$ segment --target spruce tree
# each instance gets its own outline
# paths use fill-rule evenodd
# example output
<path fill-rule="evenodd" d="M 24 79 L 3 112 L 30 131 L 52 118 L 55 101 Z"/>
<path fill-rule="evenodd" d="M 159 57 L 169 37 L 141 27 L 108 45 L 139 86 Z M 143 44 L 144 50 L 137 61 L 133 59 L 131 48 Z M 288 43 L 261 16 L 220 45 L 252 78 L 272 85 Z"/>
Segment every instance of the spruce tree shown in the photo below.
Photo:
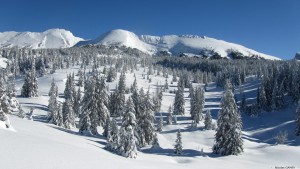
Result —
<path fill-rule="evenodd" d="M 218 126 L 217 131 L 215 137 L 216 144 L 213 147 L 213 149 L 214 153 L 222 155 L 237 155 L 243 151 L 243 142 L 241 136 L 241 132 L 242 124 L 241 117 L 236 104 L 234 100 L 234 97 L 232 92 L 230 88 L 227 87 L 221 101 L 221 109 L 218 114 L 218 118 L 217 123 Z M 226 86 L 230 86 L 230 84 L 226 84 Z M 228 80 L 227 83 L 229 83 Z"/>
<path fill-rule="evenodd" d="M 31 71 L 26 73 L 24 83 L 22 87 L 21 94 L 22 97 L 38 97 L 38 82 L 36 77 L 35 60 L 34 58 L 31 65 Z"/>
<path fill-rule="evenodd" d="M 81 111 L 79 125 L 79 130 L 80 134 L 92 134 L 90 130 L 91 124 L 91 122 L 90 117 L 88 113 L 90 112 L 87 111 L 83 111 L 82 113 Z"/>
<path fill-rule="evenodd" d="M 94 97 L 96 104 L 95 106 L 94 104 L 97 113 L 98 121 L 98 125 L 102 126 L 103 128 L 106 123 L 106 120 L 110 115 L 109 111 L 107 107 L 108 101 L 108 94 L 106 90 L 105 80 L 100 80 L 97 76 L 96 78 L 96 83 L 94 86 L 95 88 Z M 103 83 L 104 81 L 104 85 Z"/>
<path fill-rule="evenodd" d="M 168 78 L 165 79 L 164 91 L 167 91 L 169 89 Z"/>
<path fill-rule="evenodd" d="M 173 124 L 173 118 L 172 107 L 170 104 L 168 111 L 168 124 L 171 125 Z"/>
<path fill-rule="evenodd" d="M 123 113 L 122 124 L 120 131 L 120 140 L 119 151 L 121 155 L 127 157 L 132 158 L 136 158 L 137 156 L 137 152 L 136 139 L 134 133 L 136 122 L 135 116 L 133 112 L 133 104 L 131 99 L 129 98 L 126 103 L 126 111 Z"/>
<path fill-rule="evenodd" d="M 112 120 L 110 121 L 108 133 L 107 140 L 106 149 L 108 149 L 108 150 L 117 152 L 117 151 L 119 147 L 120 138 L 119 137 L 119 131 L 117 123 L 115 119 L 116 118 L 112 118 Z"/>
<path fill-rule="evenodd" d="M 82 98 L 81 94 L 81 90 L 82 89 L 78 88 L 76 96 L 74 102 L 74 111 L 75 117 L 79 117 L 81 112 L 81 96 Z"/>
<path fill-rule="evenodd" d="M 247 104 L 246 99 L 246 97 L 244 93 L 243 92 L 242 97 L 240 105 L 240 108 L 241 112 L 245 113 L 246 111 Z"/>
<path fill-rule="evenodd" d="M 5 80 L 5 76 L 3 72 L 4 71 L 0 71 L 0 100 L 1 108 L 3 112 L 3 113 L 8 114 L 12 113 L 11 112 L 11 107 L 9 103 L 9 97 L 7 95 L 6 85 Z"/>
<path fill-rule="evenodd" d="M 257 96 L 259 101 L 258 102 L 257 104 L 260 110 L 261 109 L 266 111 L 268 110 L 267 107 L 267 100 L 265 91 L 264 86 L 265 85 L 261 85 L 259 88 L 259 92 L 258 93 L 259 95 Z"/>
<path fill-rule="evenodd" d="M 184 115 L 184 105 L 185 103 L 183 90 L 185 89 L 182 87 L 178 87 L 178 89 L 175 96 L 174 106 L 172 107 L 174 107 L 173 114 L 176 115 Z"/>
<path fill-rule="evenodd" d="M 135 111 L 134 112 L 137 119 L 140 117 L 139 106 L 140 108 L 140 101 L 139 96 L 140 98 L 137 87 L 136 78 L 135 79 L 133 85 L 131 87 L 132 94 L 131 96 L 134 106 Z"/>
<path fill-rule="evenodd" d="M 57 125 L 58 113 L 58 102 L 56 93 L 56 89 L 57 87 L 54 81 L 54 80 L 53 78 L 51 85 L 50 92 L 49 90 L 50 97 L 48 103 L 49 101 L 48 106 L 49 111 L 48 120 L 49 122 Z"/>
<path fill-rule="evenodd" d="M 110 125 L 111 121 L 109 116 L 108 116 L 105 122 L 104 130 L 102 135 L 105 137 L 108 137 L 110 128 Z"/>
<path fill-rule="evenodd" d="M 160 115 L 157 127 L 157 131 L 160 132 L 162 131 L 163 123 L 163 118 L 161 112 Z"/>
<path fill-rule="evenodd" d="M 206 114 L 204 122 L 205 126 L 204 128 L 207 130 L 211 130 L 212 128 L 212 118 L 210 110 L 208 110 L 207 109 Z"/>
<path fill-rule="evenodd" d="M 38 82 L 36 76 L 35 61 L 35 59 L 33 59 L 33 61 L 31 69 L 31 73 L 30 77 L 31 81 L 30 83 L 32 91 L 31 89 L 30 93 L 30 96 L 28 97 L 38 97 Z"/>
<path fill-rule="evenodd" d="M 50 96 L 54 93 L 58 98 L 58 88 L 56 84 L 55 83 L 54 77 L 52 80 L 50 89 L 48 95 Z"/>
<path fill-rule="evenodd" d="M 160 147 L 159 142 L 157 137 L 157 133 L 155 133 L 154 135 L 153 144 L 152 142 L 152 147 L 150 148 L 155 149 L 156 149 Z"/>
<path fill-rule="evenodd" d="M 140 145 L 138 146 L 142 147 L 146 145 L 146 144 L 150 144 L 153 140 L 153 136 L 155 131 L 154 124 L 154 116 L 153 105 L 151 101 L 149 90 L 148 90 L 146 95 L 142 93 L 144 92 L 143 91 L 141 88 L 139 98 L 140 103 L 139 108 L 140 114 L 138 119 L 137 120 L 138 126 L 137 124 L 138 139 Z"/>
<path fill-rule="evenodd" d="M 192 94 L 194 95 L 191 100 L 191 116 L 193 120 L 197 123 L 199 123 L 202 118 L 202 113 L 204 106 L 205 101 L 204 94 L 204 90 L 200 88 L 197 88 L 195 92 Z"/>
<path fill-rule="evenodd" d="M 183 150 L 182 147 L 183 149 L 182 144 L 182 139 L 180 130 L 178 130 L 177 134 L 177 138 L 175 142 L 174 153 L 178 155 L 181 155 Z"/>
<path fill-rule="evenodd" d="M 99 107 L 98 101 L 96 95 L 95 89 L 96 89 L 95 85 L 96 85 L 95 79 L 87 81 L 86 80 L 84 95 L 82 99 L 82 103 L 80 119 L 80 132 L 83 133 L 89 133 L 95 135 L 97 135 L 98 134 L 97 127 L 100 123 L 99 120 Z"/>
<path fill-rule="evenodd" d="M 63 123 L 65 127 L 69 129 L 75 127 L 75 118 L 73 109 L 72 104 L 70 99 L 68 99 L 70 98 L 66 99 L 63 105 L 63 112 L 62 110 L 63 118 Z"/>

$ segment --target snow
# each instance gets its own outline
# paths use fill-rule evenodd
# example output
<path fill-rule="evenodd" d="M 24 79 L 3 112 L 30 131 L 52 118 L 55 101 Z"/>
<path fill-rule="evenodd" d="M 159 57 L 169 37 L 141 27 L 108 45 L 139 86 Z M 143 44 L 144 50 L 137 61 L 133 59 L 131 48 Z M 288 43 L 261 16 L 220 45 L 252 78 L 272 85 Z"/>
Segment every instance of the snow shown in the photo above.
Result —
<path fill-rule="evenodd" d="M 8 60 L 8 59 L 1 57 L 0 58 L 0 68 L 6 68 Z"/>
<path fill-rule="evenodd" d="M 81 42 L 84 44 L 95 44 L 110 45 L 114 45 L 125 46 L 138 49 L 143 52 L 148 53 L 153 53 L 155 49 L 154 47 L 144 42 L 140 41 L 139 37 L 133 33 L 125 30 L 120 29 L 116 29 L 108 32 L 102 35 L 94 40 L 89 41 L 85 42 Z"/>
<path fill-rule="evenodd" d="M 230 50 L 235 50 L 240 52 L 246 56 L 256 55 L 265 59 L 280 60 L 279 58 L 258 52 L 240 45 L 216 39 L 203 36 L 189 35 L 180 35 L 182 36 L 174 35 L 159 36 L 143 35 L 139 36 L 132 32 L 120 29 L 112 30 L 93 40 L 84 41 L 82 38 L 76 37 L 69 31 L 62 29 L 50 29 L 44 32 L 16 32 L 12 31 L 0 33 L 0 47 L 12 47 L 16 46 L 21 47 L 27 47 L 36 49 L 45 48 L 65 48 L 75 46 L 73 45 L 79 46 L 89 44 L 94 44 L 126 46 L 126 47 L 135 48 L 147 54 L 155 54 L 161 51 L 168 51 L 174 55 L 178 55 L 182 53 L 190 53 L 198 56 L 202 50 L 213 50 L 218 53 L 222 57 L 227 57 Z"/>
<path fill-rule="evenodd" d="M 79 68 L 75 67 L 69 69 L 57 70 L 57 73 L 38 78 L 39 86 L 39 97 L 35 98 L 18 98 L 24 109 L 28 114 L 30 107 L 34 108 L 33 121 L 20 118 L 14 115 L 10 115 L 11 125 L 15 128 L 16 132 L 12 132 L 0 126 L 0 138 L 1 151 L 0 156 L 1 168 L 10 169 L 36 168 L 51 169 L 64 169 L 68 168 L 75 169 L 95 169 L 100 167 L 107 169 L 113 168 L 134 169 L 172 168 L 176 169 L 197 168 L 214 168 L 218 169 L 231 168 L 259 169 L 291 166 L 300 167 L 298 160 L 300 149 L 300 138 L 295 137 L 293 132 L 295 127 L 294 118 L 295 106 L 291 105 L 291 107 L 279 112 L 263 113 L 261 117 L 253 118 L 246 116 L 242 116 L 244 128 L 243 129 L 244 151 L 240 156 L 219 156 L 212 153 L 212 147 L 214 143 L 214 137 L 215 131 L 211 130 L 204 130 L 204 125 L 202 120 L 197 129 L 190 129 L 191 120 L 189 113 L 190 107 L 187 88 L 185 91 L 185 116 L 178 116 L 178 125 L 164 125 L 162 132 L 157 135 L 160 144 L 160 148 L 152 149 L 146 147 L 139 151 L 137 159 L 125 158 L 110 152 L 104 149 L 106 141 L 102 136 L 95 137 L 79 135 L 76 129 L 68 130 L 44 122 L 47 114 L 48 94 L 52 78 L 54 78 L 59 89 L 59 93 L 62 94 L 64 90 L 65 80 L 68 73 L 77 72 Z M 213 122 L 216 122 L 217 114 L 219 107 L 220 98 L 224 90 L 216 87 L 214 83 L 210 83 L 207 87 L 205 109 L 210 109 L 212 114 Z M 166 78 L 159 76 L 151 75 L 152 81 L 151 83 L 142 78 L 143 68 L 138 71 L 126 74 L 126 86 L 130 86 L 133 82 L 134 78 L 134 73 L 136 74 L 138 87 L 143 87 L 146 91 L 149 85 L 151 95 L 155 90 L 155 84 L 164 84 Z M 164 92 L 161 111 L 166 124 L 168 106 L 173 103 L 175 94 Z M 179 156 L 173 154 L 177 129 L 181 130 L 183 146 L 183 155 Z M 256 89 L 259 81 L 248 78 L 246 83 L 242 86 L 245 90 L 247 97 L 253 95 L 256 91 L 251 89 Z M 282 130 L 287 130 L 289 134 L 287 144 L 283 145 L 275 145 L 274 135 Z M 17 88 L 19 95 L 23 79 L 17 79 Z M 169 91 L 173 91 L 176 88 L 177 82 L 169 86 Z M 112 90 L 118 81 L 118 79 L 108 85 Z M 169 76 L 168 81 L 170 85 L 172 76 Z M 204 156 L 200 154 L 202 147 Z M 60 102 L 64 99 L 60 97 Z M 237 95 L 238 100 L 241 97 Z M 192 84 L 195 86 L 200 84 Z"/>
<path fill-rule="evenodd" d="M 178 55 L 182 53 L 192 53 L 196 55 L 200 53 L 204 49 L 214 50 L 216 52 L 222 56 L 220 57 L 228 57 L 228 50 L 235 50 L 240 52 L 246 56 L 257 55 L 263 58 L 267 59 L 276 60 L 280 60 L 279 58 L 269 55 L 264 54 L 237 44 L 231 43 L 225 41 L 207 37 L 203 36 L 202 37 L 193 35 L 184 35 L 180 36 L 176 35 L 157 36 L 145 35 L 138 36 L 132 32 L 126 30 L 118 29 L 108 32 L 93 40 L 82 42 L 76 45 L 94 44 L 111 45 L 122 45 L 133 48 L 139 49 L 139 50 L 149 54 L 154 54 L 160 51 L 169 51 L 174 55 Z"/>
<path fill-rule="evenodd" d="M 78 42 L 84 40 L 81 38 L 75 37 L 71 32 L 63 29 L 50 29 L 44 32 L 12 32 L 14 31 L 6 32 L 0 32 L 0 47 L 12 47 L 16 46 L 21 47 L 27 47 L 36 49 L 45 48 L 65 48 L 74 46 Z"/>

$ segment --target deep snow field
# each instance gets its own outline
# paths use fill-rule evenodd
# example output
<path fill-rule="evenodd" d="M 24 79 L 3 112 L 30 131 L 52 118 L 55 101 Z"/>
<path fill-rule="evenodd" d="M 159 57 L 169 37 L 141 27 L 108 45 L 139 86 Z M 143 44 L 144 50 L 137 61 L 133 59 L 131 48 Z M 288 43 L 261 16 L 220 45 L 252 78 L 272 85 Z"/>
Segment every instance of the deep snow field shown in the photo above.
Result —
<path fill-rule="evenodd" d="M 27 114 L 30 108 L 34 107 L 34 113 L 33 120 L 22 119 L 14 115 L 10 115 L 10 120 L 14 130 L 7 130 L 0 126 L 0 163 L 1 169 L 95 169 L 99 168 L 108 169 L 112 168 L 116 169 L 120 168 L 125 169 L 151 169 L 158 168 L 171 169 L 183 168 L 181 169 L 198 168 L 229 168 L 270 169 L 278 167 L 286 167 L 291 166 L 296 168 L 300 168 L 300 139 L 294 136 L 295 105 L 286 105 L 285 111 L 263 113 L 258 117 L 251 117 L 242 115 L 243 127 L 244 152 L 238 156 L 220 156 L 212 153 L 212 147 L 214 143 L 215 130 L 203 130 L 203 121 L 198 125 L 197 129 L 190 129 L 191 121 L 189 112 L 190 106 L 188 95 L 188 89 L 185 89 L 185 116 L 178 116 L 178 124 L 170 125 L 166 125 L 168 107 L 173 103 L 175 94 L 164 92 L 161 111 L 163 114 L 165 123 L 162 132 L 158 134 L 159 143 L 161 148 L 153 149 L 146 147 L 139 151 L 136 159 L 125 158 L 110 152 L 104 149 L 106 142 L 105 138 L 101 136 L 93 137 L 80 135 L 77 129 L 68 130 L 48 123 L 45 120 L 47 115 L 48 95 L 52 78 L 54 78 L 59 89 L 59 92 L 62 96 L 64 90 L 67 74 L 78 71 L 78 67 L 73 68 L 59 70 L 54 74 L 49 74 L 43 77 L 38 78 L 39 86 L 39 97 L 35 98 L 22 98 L 18 97 L 18 99 Z M 219 109 L 219 104 L 223 90 L 215 87 L 214 82 L 207 86 L 205 109 L 211 109 L 214 122 L 217 118 L 217 114 Z M 149 85 L 148 80 L 141 78 L 144 68 L 140 68 L 139 71 L 135 71 L 138 86 L 142 87 L 146 90 L 150 85 L 150 93 L 154 93 L 157 82 L 163 86 L 165 82 L 165 77 L 151 75 L 152 81 Z M 257 86 L 259 82 L 253 78 L 248 78 L 243 87 L 248 97 L 255 99 Z M 174 155 L 173 150 L 178 129 L 181 129 L 183 145 L 183 155 Z M 283 145 L 277 145 L 274 137 L 280 131 L 288 131 L 288 141 Z M 126 84 L 128 88 L 133 83 L 134 77 L 134 73 L 126 73 Z M 172 76 L 168 77 L 170 92 L 177 87 L 175 83 L 171 85 Z M 18 78 L 16 82 L 19 96 L 23 80 Z M 111 90 L 119 80 L 117 78 L 113 83 L 108 83 Z M 236 98 L 240 99 L 239 94 Z M 200 84 L 193 84 L 196 86 Z"/>

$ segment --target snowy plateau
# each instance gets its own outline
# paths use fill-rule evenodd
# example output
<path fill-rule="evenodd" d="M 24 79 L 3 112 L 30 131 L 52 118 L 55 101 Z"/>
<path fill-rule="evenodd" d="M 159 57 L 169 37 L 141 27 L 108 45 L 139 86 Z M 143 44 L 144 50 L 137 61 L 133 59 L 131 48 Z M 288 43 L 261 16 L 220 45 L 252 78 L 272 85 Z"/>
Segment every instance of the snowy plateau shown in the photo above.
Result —
<path fill-rule="evenodd" d="M 224 169 L 274 169 L 281 168 L 300 169 L 299 157 L 300 153 L 300 90 L 300 62 L 292 61 L 283 61 L 276 57 L 260 53 L 243 46 L 207 37 L 170 35 L 161 37 L 144 35 L 138 36 L 131 32 L 123 30 L 113 30 L 93 40 L 85 41 L 81 38 L 75 37 L 71 32 L 60 29 L 52 29 L 41 33 L 23 32 L 25 33 L 9 32 L 0 33 L 0 64 L 1 68 L 0 77 L 0 169 L 147 169 L 197 169 L 201 168 Z M 204 59 L 193 57 L 148 56 L 163 51 L 176 55 L 183 53 L 194 55 L 204 49 L 212 49 L 222 57 L 228 57 L 228 50 L 236 50 L 246 56 L 256 55 L 265 59 Z M 227 127 L 231 127 L 230 131 L 220 141 L 237 137 L 226 143 L 219 153 L 214 150 L 217 134 Z M 115 45 L 138 49 L 148 55 L 140 55 L 133 51 L 117 47 Z M 242 151 L 236 149 L 223 154 L 229 146 L 235 148 L 236 143 L 242 145 Z M 113 136 L 113 121 L 115 121 L 118 132 Z M 226 124 L 220 115 L 225 114 L 224 119 L 235 119 Z M 91 108 L 99 103 L 100 107 Z M 192 118 L 191 111 L 196 112 Z M 141 132 L 148 127 L 149 131 Z M 210 111 L 211 119 L 207 118 Z M 236 113 L 232 117 L 230 113 Z M 105 135 L 107 129 L 109 134 Z M 211 126 L 207 128 L 209 122 Z"/>

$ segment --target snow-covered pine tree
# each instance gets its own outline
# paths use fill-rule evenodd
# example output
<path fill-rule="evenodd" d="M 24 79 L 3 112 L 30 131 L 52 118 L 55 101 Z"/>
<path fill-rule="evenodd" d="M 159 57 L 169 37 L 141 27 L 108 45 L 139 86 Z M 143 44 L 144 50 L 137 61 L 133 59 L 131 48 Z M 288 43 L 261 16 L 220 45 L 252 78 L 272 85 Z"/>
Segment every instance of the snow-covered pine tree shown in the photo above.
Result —
<path fill-rule="evenodd" d="M 58 114 L 57 118 L 55 122 L 57 126 L 59 126 L 63 127 L 64 124 L 63 121 L 62 106 L 62 104 L 60 103 L 58 103 L 58 109 L 57 114 Z"/>
<path fill-rule="evenodd" d="M 134 110 L 133 103 L 131 98 L 129 97 L 127 101 L 126 100 L 125 112 L 123 114 L 122 123 L 122 127 L 134 126 L 136 125 L 136 119 L 134 113 L 133 114 Z"/>
<path fill-rule="evenodd" d="M 137 156 L 137 152 L 136 139 L 134 133 L 136 122 L 135 116 L 133 112 L 133 104 L 131 99 L 129 98 L 126 103 L 126 109 L 124 113 L 123 112 L 122 125 L 120 131 L 120 140 L 119 151 L 121 155 L 127 157 L 132 158 L 136 158 Z"/>
<path fill-rule="evenodd" d="M 15 79 L 15 75 L 13 74 L 10 80 L 10 83 L 8 87 L 8 93 L 7 94 L 10 99 L 14 98 L 15 96 L 16 98 L 16 88 Z"/>
<path fill-rule="evenodd" d="M 19 111 L 18 116 L 23 119 L 24 119 L 26 115 L 24 111 L 20 105 L 18 109 Z M 1 110 L 0 109 L 0 111 L 1 111 Z M 0 114 L 0 116 L 1 116 L 1 115 Z"/>
<path fill-rule="evenodd" d="M 218 126 L 217 131 L 215 137 L 216 144 L 213 147 L 213 149 L 214 153 L 222 155 L 237 155 L 243 151 L 243 141 L 241 137 L 241 132 L 242 124 L 241 117 L 236 104 L 234 100 L 234 97 L 232 92 L 230 88 L 227 87 L 221 101 L 221 109 L 218 114 L 218 118 L 217 123 Z M 231 86 L 230 84 L 226 84 L 226 86 Z M 228 80 L 227 83 L 229 83 Z"/>
<path fill-rule="evenodd" d="M 244 93 L 243 92 L 242 97 L 240 104 L 240 111 L 244 113 L 246 112 L 247 102 L 246 101 L 246 97 Z"/>
<path fill-rule="evenodd" d="M 65 98 L 71 98 L 72 97 L 71 84 L 72 83 L 71 76 L 69 73 L 67 76 L 67 80 L 65 84 L 65 88 L 64 93 Z"/>
<path fill-rule="evenodd" d="M 264 87 L 264 85 L 261 85 L 258 90 L 259 90 L 258 94 L 260 95 L 257 96 L 259 101 L 257 103 L 258 108 L 263 110 L 267 111 L 267 102 L 266 95 Z"/>
<path fill-rule="evenodd" d="M 178 89 L 175 96 L 175 99 L 173 109 L 174 107 L 173 114 L 176 115 L 184 115 L 184 105 L 185 103 L 183 90 L 185 89 L 182 87 L 178 87 Z"/>
<path fill-rule="evenodd" d="M 141 88 L 139 96 L 140 105 L 139 106 L 140 116 L 137 120 L 137 127 L 139 146 L 142 147 L 146 145 L 146 144 L 150 144 L 153 140 L 153 136 L 155 131 L 154 124 L 154 114 L 152 100 L 150 97 L 150 95 L 149 90 L 148 90 L 146 95 L 143 94 L 143 90 Z"/>
<path fill-rule="evenodd" d="M 132 95 L 131 96 L 134 106 L 135 111 L 134 112 L 137 120 L 139 118 L 140 114 L 139 109 L 140 103 L 138 89 L 137 87 L 136 76 L 135 79 L 132 86 L 131 85 L 131 89 Z"/>
<path fill-rule="evenodd" d="M 81 95 L 81 91 L 80 86 L 77 91 L 77 92 L 74 102 L 74 111 L 75 117 L 79 117 L 81 112 L 81 97 L 82 97 Z"/>
<path fill-rule="evenodd" d="M 175 142 L 174 151 L 175 154 L 180 155 L 182 154 L 183 150 L 182 143 L 182 139 L 181 132 L 179 129 L 177 133 L 177 138 Z"/>
<path fill-rule="evenodd" d="M 94 78 L 86 81 L 84 95 L 81 102 L 82 103 L 80 119 L 80 132 L 82 133 L 86 133 L 96 135 L 98 134 L 97 127 L 100 123 L 99 115 L 99 111 L 104 107 L 99 108 L 101 107 L 99 105 L 103 104 L 99 99 L 101 94 L 96 92 L 96 79 Z M 106 116 L 104 121 L 105 121 L 107 117 Z"/>
<path fill-rule="evenodd" d="M 177 125 L 177 115 L 175 115 L 173 116 L 174 120 L 173 119 L 175 125 L 176 123 Z"/>
<path fill-rule="evenodd" d="M 26 72 L 25 76 L 24 83 L 21 90 L 21 96 L 24 97 L 30 97 L 30 94 L 32 89 L 31 88 L 31 84 L 30 86 L 31 82 L 30 73 L 28 72 Z"/>
<path fill-rule="evenodd" d="M 278 84 L 276 79 L 273 87 L 271 102 L 271 107 L 272 111 L 278 110 L 277 109 L 277 104 L 276 106 L 278 91 Z"/>
<path fill-rule="evenodd" d="M 38 95 L 38 84 L 36 76 L 35 63 L 35 59 L 33 59 L 31 67 L 31 71 L 30 72 L 26 72 L 24 83 L 22 87 L 21 94 L 22 97 L 37 97 Z"/>
<path fill-rule="evenodd" d="M 38 97 L 38 83 L 36 75 L 35 61 L 35 57 L 32 62 L 31 71 L 30 80 L 31 78 L 31 88 L 32 90 L 30 92 L 30 96 L 28 97 Z"/>
<path fill-rule="evenodd" d="M 0 102 L 2 111 L 6 114 L 10 114 L 11 112 L 11 108 L 9 102 L 9 97 L 7 95 L 6 85 L 4 72 L 2 71 L 0 71 Z"/>
<path fill-rule="evenodd" d="M 193 85 L 190 85 L 189 92 L 189 96 L 192 101 L 194 94 L 194 89 Z"/>
<path fill-rule="evenodd" d="M 166 78 L 165 81 L 164 90 L 165 92 L 169 89 L 168 78 Z"/>
<path fill-rule="evenodd" d="M 296 136 L 300 136 L 300 101 L 299 99 L 298 104 L 296 111 L 296 126 L 297 124 L 295 132 Z"/>
<path fill-rule="evenodd" d="M 205 126 L 204 128 L 207 130 L 211 130 L 212 128 L 212 118 L 210 110 L 208 110 L 207 109 L 206 114 L 204 122 Z"/>
<path fill-rule="evenodd" d="M 106 81 L 109 82 L 113 82 L 114 81 L 116 77 L 116 73 L 114 68 L 111 66 L 109 69 Z"/>
<path fill-rule="evenodd" d="M 125 101 L 125 87 L 126 89 L 125 81 L 125 77 L 126 79 L 125 73 L 121 73 L 119 80 L 118 85 L 115 92 L 112 96 L 111 100 L 113 101 L 113 104 L 111 104 L 111 115 L 115 117 L 121 116 L 123 114 L 120 114 L 124 111 Z"/>
<path fill-rule="evenodd" d="M 163 95 L 161 87 L 159 87 L 158 82 L 156 85 L 156 89 L 155 94 L 153 98 L 153 100 L 154 108 L 155 112 L 159 112 L 160 111 L 162 99 Z"/>
<path fill-rule="evenodd" d="M 100 95 L 103 102 L 106 107 L 107 108 L 108 108 L 110 103 L 109 96 L 109 88 L 106 83 L 106 79 L 103 77 L 102 76 L 100 84 L 101 88 L 101 92 Z"/>
<path fill-rule="evenodd" d="M 120 128 L 119 133 L 120 140 L 119 142 L 119 146 L 117 150 L 115 151 L 121 155 L 125 157 L 132 158 L 136 158 L 137 156 L 137 148 L 135 142 L 136 144 L 135 137 L 133 131 L 134 131 L 132 127 L 133 126 L 128 126 L 128 128 L 126 129 L 122 127 Z"/>
<path fill-rule="evenodd" d="M 175 71 L 175 69 L 173 69 L 173 73 L 172 82 L 177 82 L 177 75 Z"/>
<path fill-rule="evenodd" d="M 107 149 L 111 151 L 115 151 L 116 152 L 118 150 L 119 146 L 120 139 L 119 138 L 119 131 L 117 123 L 115 119 L 116 118 L 112 118 L 112 120 L 110 121 L 108 133 L 107 140 L 106 149 Z"/>
<path fill-rule="evenodd" d="M 111 121 L 109 116 L 108 116 L 105 122 L 104 130 L 102 134 L 104 137 L 108 137 L 110 128 L 110 125 Z"/>
<path fill-rule="evenodd" d="M 168 111 L 168 121 L 167 121 L 169 125 L 172 125 L 173 123 L 173 118 L 172 107 L 170 104 Z"/>
<path fill-rule="evenodd" d="M 157 127 L 157 131 L 160 132 L 162 131 L 163 124 L 163 120 L 162 113 L 160 113 L 159 121 L 158 122 Z"/>
<path fill-rule="evenodd" d="M 73 109 L 71 101 L 71 99 L 67 98 L 69 99 L 66 99 L 63 105 L 63 112 L 62 110 L 63 117 L 63 121 L 64 127 L 69 129 L 75 127 L 75 118 Z"/>
<path fill-rule="evenodd" d="M 43 76 L 48 72 L 46 72 L 46 68 L 44 63 L 44 59 L 42 56 L 39 62 L 40 66 L 39 64 L 39 72 L 40 76 L 44 77 Z"/>
<path fill-rule="evenodd" d="M 94 97 L 96 102 L 96 110 L 98 114 L 98 125 L 102 126 L 103 128 L 106 123 L 106 119 L 111 116 L 110 115 L 109 111 L 106 105 L 108 104 L 108 94 L 105 83 L 105 80 L 102 80 L 97 77 L 96 78 L 96 84 L 94 85 L 95 87 Z"/>
<path fill-rule="evenodd" d="M 194 93 L 191 101 L 191 116 L 193 120 L 197 123 L 199 123 L 202 118 L 202 112 L 204 107 L 205 101 L 204 94 L 204 90 L 201 88 L 197 88 Z"/>
<path fill-rule="evenodd" d="M 154 135 L 153 144 L 152 142 L 152 147 L 150 148 L 155 149 L 156 149 L 160 147 L 159 142 L 157 137 L 157 133 L 155 133 Z"/>
<path fill-rule="evenodd" d="M 50 97 L 48 103 L 49 114 L 48 115 L 48 120 L 49 122 L 57 125 L 58 113 L 58 102 L 56 93 L 56 89 L 57 87 L 54 81 L 54 80 L 53 78 L 51 85 L 50 92 L 49 90 Z"/>
<path fill-rule="evenodd" d="M 50 95 L 54 93 L 58 98 L 58 88 L 55 82 L 54 78 L 53 77 L 51 84 L 50 90 L 49 91 L 48 96 L 52 96 Z"/>
<path fill-rule="evenodd" d="M 78 79 L 78 85 L 79 87 L 83 87 L 84 81 L 82 69 L 79 69 L 78 74 L 79 78 Z"/>
<path fill-rule="evenodd" d="M 278 110 L 283 108 L 284 104 L 284 81 L 282 81 L 278 89 L 277 93 L 276 106 Z"/>

